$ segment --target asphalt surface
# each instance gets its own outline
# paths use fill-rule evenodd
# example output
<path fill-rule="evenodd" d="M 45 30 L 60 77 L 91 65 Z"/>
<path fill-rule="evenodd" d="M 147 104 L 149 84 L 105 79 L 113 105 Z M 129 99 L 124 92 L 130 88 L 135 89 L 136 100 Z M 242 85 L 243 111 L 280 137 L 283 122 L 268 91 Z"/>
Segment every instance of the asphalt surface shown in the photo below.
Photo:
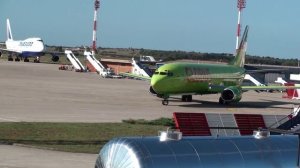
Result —
<path fill-rule="evenodd" d="M 53 151 L 37 149 L 33 148 L 26 147 L 14 145 L 15 146 L 5 145 L 0 145 L 0 168 L 93 168 L 95 164 L 97 156 L 96 154 L 92 154 L 72 153 Z"/>
<path fill-rule="evenodd" d="M 0 113 L 0 122 L 84 122 L 120 122 L 125 119 L 156 119 L 162 117 L 172 117 L 173 112 L 245 113 L 258 114 L 289 114 L 294 106 L 300 103 L 296 100 L 281 99 L 283 93 L 258 93 L 251 91 L 244 93 L 240 103 L 227 106 L 218 105 L 219 94 L 198 96 L 194 96 L 194 101 L 189 103 L 180 101 L 179 97 L 172 98 L 168 106 L 163 106 L 160 99 L 153 96 L 148 92 L 149 86 L 149 82 L 136 80 L 124 79 L 104 79 L 93 73 L 77 73 L 73 71 L 64 71 L 58 70 L 59 65 L 49 64 L 41 64 L 18 62 L 9 62 L 0 60 L 0 104 L 1 108 Z M 17 146 L 0 145 L 0 167 L 11 168 L 22 168 L 37 167 L 41 168 L 56 167 L 73 167 L 77 168 L 93 167 L 96 159 L 96 155 L 68 153 L 35 149 Z"/>
<path fill-rule="evenodd" d="M 251 91 L 244 93 L 240 103 L 227 106 L 218 105 L 219 94 L 198 96 L 194 96 L 194 101 L 189 103 L 181 102 L 179 98 L 171 99 L 168 106 L 163 106 L 160 99 L 151 95 L 148 91 L 149 89 L 149 82 L 136 80 L 124 79 L 105 79 L 100 77 L 94 73 L 80 73 L 72 71 L 66 71 L 58 70 L 58 65 L 50 64 L 41 64 L 18 62 L 12 62 L 0 61 L 0 101 L 1 107 L 0 118 L 0 122 L 12 121 L 13 122 L 25 121 L 32 122 L 120 122 L 124 119 L 156 119 L 162 117 L 172 117 L 172 113 L 177 111 L 184 112 L 244 113 L 286 114 L 290 112 L 293 105 L 298 102 L 294 100 L 282 99 L 282 93 L 258 93 Z"/>

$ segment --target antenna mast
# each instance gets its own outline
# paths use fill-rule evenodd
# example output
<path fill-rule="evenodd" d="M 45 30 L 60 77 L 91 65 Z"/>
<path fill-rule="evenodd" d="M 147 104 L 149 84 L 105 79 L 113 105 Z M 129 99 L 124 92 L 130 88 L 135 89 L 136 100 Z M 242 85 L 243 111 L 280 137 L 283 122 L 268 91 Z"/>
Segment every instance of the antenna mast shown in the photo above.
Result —
<path fill-rule="evenodd" d="M 239 0 L 237 1 L 238 15 L 238 22 L 237 33 L 236 46 L 236 50 L 237 50 L 239 46 L 238 47 L 239 43 L 240 36 L 241 30 L 241 21 L 240 23 L 241 19 L 241 13 L 244 7 L 245 9 L 246 5 L 246 0 Z"/>
<path fill-rule="evenodd" d="M 97 22 L 97 11 L 100 7 L 100 2 L 99 0 L 95 0 L 94 7 L 94 21 L 93 36 L 92 51 L 92 55 L 94 55 L 97 49 L 96 44 L 96 38 Z"/>

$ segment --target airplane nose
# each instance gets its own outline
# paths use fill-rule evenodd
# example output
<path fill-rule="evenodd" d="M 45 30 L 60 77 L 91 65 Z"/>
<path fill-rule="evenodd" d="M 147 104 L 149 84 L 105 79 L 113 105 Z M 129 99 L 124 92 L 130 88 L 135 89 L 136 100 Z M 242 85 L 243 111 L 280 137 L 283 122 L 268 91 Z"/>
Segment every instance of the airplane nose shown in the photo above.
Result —
<path fill-rule="evenodd" d="M 153 78 L 151 81 L 151 86 L 153 90 L 157 93 L 161 93 L 163 91 L 162 88 L 163 90 L 162 86 L 163 88 L 162 79 L 158 78 Z"/>

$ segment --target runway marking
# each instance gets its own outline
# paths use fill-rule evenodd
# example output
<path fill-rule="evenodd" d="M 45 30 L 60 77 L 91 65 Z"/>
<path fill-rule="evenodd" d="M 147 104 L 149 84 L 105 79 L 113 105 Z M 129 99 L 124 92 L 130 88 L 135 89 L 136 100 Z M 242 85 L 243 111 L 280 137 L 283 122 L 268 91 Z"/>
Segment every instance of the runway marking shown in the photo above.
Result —
<path fill-rule="evenodd" d="M 0 120 L 14 122 L 20 122 L 18 120 L 5 118 L 0 117 Z"/>

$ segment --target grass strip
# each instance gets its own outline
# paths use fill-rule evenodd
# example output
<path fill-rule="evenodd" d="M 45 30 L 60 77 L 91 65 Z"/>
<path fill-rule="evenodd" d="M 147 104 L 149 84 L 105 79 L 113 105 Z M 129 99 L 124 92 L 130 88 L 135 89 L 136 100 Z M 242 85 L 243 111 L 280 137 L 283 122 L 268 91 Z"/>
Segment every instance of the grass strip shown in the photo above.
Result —
<path fill-rule="evenodd" d="M 147 124 L 147 122 L 140 122 L 140 119 L 139 122 L 133 122 L 135 124 L 127 123 L 58 123 L 50 123 L 28 122 L 4 122 L 0 123 L 0 143 L 9 144 L 13 144 L 15 143 L 33 146 L 62 151 L 72 152 L 93 153 L 98 153 L 102 146 L 107 142 L 112 139 L 117 137 L 132 136 L 156 136 L 159 130 L 165 130 L 167 126 L 163 125 L 159 125 Z M 131 122 L 135 120 L 130 120 Z"/>

